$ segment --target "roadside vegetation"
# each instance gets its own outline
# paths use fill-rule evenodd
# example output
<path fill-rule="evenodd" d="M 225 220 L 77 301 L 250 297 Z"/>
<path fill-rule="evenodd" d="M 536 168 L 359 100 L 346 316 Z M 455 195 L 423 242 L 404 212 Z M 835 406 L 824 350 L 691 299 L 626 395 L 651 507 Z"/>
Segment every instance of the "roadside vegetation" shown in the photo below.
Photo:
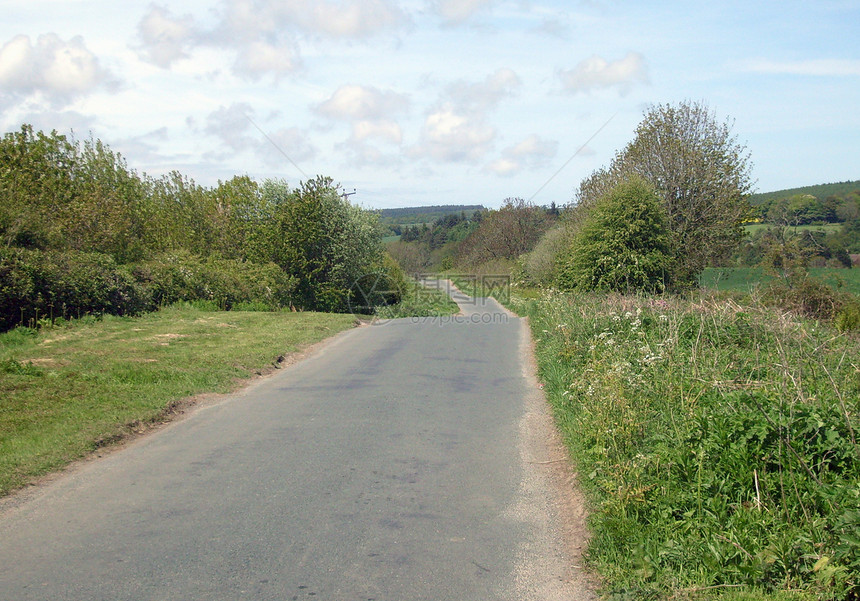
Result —
<path fill-rule="evenodd" d="M 89 314 L 135 315 L 180 301 L 212 301 L 222 308 L 246 307 L 349 312 L 355 281 L 371 273 L 391 278 L 377 215 L 350 204 L 329 177 L 318 177 L 293 187 L 280 180 L 255 181 L 241 175 L 209 189 L 176 172 L 156 178 L 130 170 L 122 157 L 96 139 L 79 142 L 53 132 L 48 135 L 24 124 L 19 132 L 6 133 L 0 143 L 0 332 L 16 326 L 37 326 L 46 319 L 77 317 Z M 405 282 L 391 281 L 381 289 L 401 290 Z"/>
<path fill-rule="evenodd" d="M 691 301 L 678 298 L 547 292 L 538 300 L 514 302 L 513 309 L 529 318 L 537 344 L 540 377 L 592 504 L 589 562 L 605 579 L 607 594 L 614 598 L 699 598 L 736 593 L 752 599 L 790 591 L 793 598 L 855 599 L 860 591 L 860 418 L 860 338 L 840 334 L 824 323 L 797 318 L 754 302 L 740 303 L 706 295 Z"/>
<path fill-rule="evenodd" d="M 539 374 L 590 502 L 588 563 L 602 578 L 604 596 L 613 599 L 813 599 L 851 601 L 860 598 L 860 354 L 860 299 L 855 295 L 850 257 L 859 199 L 848 189 L 839 188 L 827 202 L 835 221 L 822 233 L 797 219 L 798 210 L 813 211 L 815 203 L 774 197 L 751 206 L 748 152 L 705 105 L 690 102 L 649 108 L 633 139 L 608 166 L 582 181 L 574 201 L 540 227 L 520 253 L 476 258 L 461 251 L 451 273 L 509 276 L 514 287 L 509 307 L 529 319 L 536 345 Z M 755 220 L 760 232 L 751 236 L 744 225 Z"/>

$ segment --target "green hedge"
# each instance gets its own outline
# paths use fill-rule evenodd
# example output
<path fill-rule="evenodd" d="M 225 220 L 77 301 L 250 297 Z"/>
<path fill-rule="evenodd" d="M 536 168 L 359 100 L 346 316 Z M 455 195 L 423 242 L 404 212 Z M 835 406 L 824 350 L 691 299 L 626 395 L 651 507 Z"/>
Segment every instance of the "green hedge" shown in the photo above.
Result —
<path fill-rule="evenodd" d="M 130 265 L 117 265 L 113 258 L 106 254 L 69 251 L 44 251 L 32 249 L 2 249 L 0 253 L 0 330 L 8 330 L 18 325 L 31 326 L 46 318 L 69 318 L 89 314 L 134 315 L 180 301 L 212 301 L 225 310 L 240 304 L 273 309 L 290 306 L 295 281 L 275 264 L 258 264 L 226 259 L 202 259 L 184 251 L 161 256 L 153 260 Z"/>

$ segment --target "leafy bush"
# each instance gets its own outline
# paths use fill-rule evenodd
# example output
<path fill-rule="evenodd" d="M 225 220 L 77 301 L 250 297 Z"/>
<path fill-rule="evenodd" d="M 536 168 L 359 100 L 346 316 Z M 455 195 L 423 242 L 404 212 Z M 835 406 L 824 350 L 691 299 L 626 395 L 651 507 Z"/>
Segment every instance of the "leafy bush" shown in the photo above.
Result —
<path fill-rule="evenodd" d="M 230 309 L 237 303 L 255 303 L 274 309 L 290 306 L 295 283 L 293 279 L 274 263 L 260 264 L 213 258 L 207 260 L 181 251 L 149 261 L 128 266 L 118 266 L 108 254 L 8 249 L 0 252 L 0 327 L 4 330 L 20 325 L 37 325 L 41 317 L 79 317 L 85 314 L 133 315 L 180 301 L 207 301 L 222 309 Z"/>
<path fill-rule="evenodd" d="M 290 190 L 284 185 L 272 184 L 264 189 L 264 195 L 277 196 L 279 248 L 276 253 L 276 261 L 295 281 L 295 304 L 301 308 L 322 311 L 349 312 L 350 289 L 361 278 L 378 271 L 383 261 L 383 251 L 377 215 L 352 205 L 340 196 L 331 179 L 320 177 L 304 183 L 299 189 Z"/>
<path fill-rule="evenodd" d="M 402 268 L 388 253 L 384 253 L 381 264 L 367 273 L 357 278 L 353 283 L 349 291 L 349 308 L 353 313 L 374 314 L 380 309 L 396 305 L 402 301 L 409 287 L 407 280 Z"/>
<path fill-rule="evenodd" d="M 204 259 L 184 251 L 179 251 L 132 266 L 132 272 L 148 291 L 153 308 L 172 304 L 178 301 L 212 301 L 222 309 L 228 310 L 238 303 L 261 303 L 272 309 L 290 306 L 295 285 L 294 280 L 275 264 L 257 264 L 235 260 L 214 258 Z"/>
<path fill-rule="evenodd" d="M 769 304 L 805 317 L 816 319 L 831 320 L 837 315 L 847 299 L 847 294 L 838 292 L 817 278 L 806 276 L 802 276 L 784 280 L 771 281 L 763 290 L 762 300 Z"/>
<path fill-rule="evenodd" d="M 860 331 L 860 300 L 854 299 L 844 305 L 837 313 L 834 320 L 834 324 L 837 329 L 844 332 L 851 331 Z"/>
<path fill-rule="evenodd" d="M 617 186 L 597 203 L 566 253 L 561 256 L 556 282 L 561 289 L 613 291 L 663 291 L 666 287 L 666 278 L 671 269 L 672 253 L 666 215 L 654 190 L 644 179 L 632 177 Z"/>
<path fill-rule="evenodd" d="M 128 269 L 117 265 L 109 255 L 94 253 L 6 249 L 0 253 L 0 307 L 3 330 L 18 324 L 36 323 L 40 317 L 55 316 L 79 316 L 87 313 L 136 314 L 147 309 L 150 304 L 146 292 L 133 278 Z"/>
<path fill-rule="evenodd" d="M 521 257 L 520 261 L 525 283 L 541 286 L 550 286 L 555 280 L 559 263 L 559 257 L 570 248 L 572 242 L 573 230 L 567 223 L 560 223 L 545 233 L 538 242 L 533 250 Z"/>

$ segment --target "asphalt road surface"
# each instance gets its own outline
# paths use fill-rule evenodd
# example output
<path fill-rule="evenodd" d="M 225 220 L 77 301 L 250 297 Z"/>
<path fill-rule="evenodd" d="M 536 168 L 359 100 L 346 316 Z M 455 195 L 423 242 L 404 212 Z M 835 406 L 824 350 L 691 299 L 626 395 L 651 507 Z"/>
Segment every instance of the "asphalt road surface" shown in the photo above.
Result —
<path fill-rule="evenodd" d="M 458 295 L 464 313 L 457 318 L 395 320 L 346 332 L 301 361 L 235 395 L 196 410 L 186 418 L 5 503 L 0 515 L 0 599 L 5 600 L 342 600 L 347 601 L 577 599 L 592 598 L 576 576 L 551 483 L 543 471 L 550 462 L 534 419 L 541 411 L 540 393 L 523 360 L 528 353 L 526 323 L 509 315 L 493 301 L 480 302 Z"/>

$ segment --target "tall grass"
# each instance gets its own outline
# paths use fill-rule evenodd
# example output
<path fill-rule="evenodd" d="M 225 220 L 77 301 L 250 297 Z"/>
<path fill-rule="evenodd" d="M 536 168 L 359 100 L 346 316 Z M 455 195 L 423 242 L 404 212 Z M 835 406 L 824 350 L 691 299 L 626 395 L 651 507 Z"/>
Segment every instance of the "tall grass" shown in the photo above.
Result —
<path fill-rule="evenodd" d="M 756 306 L 741 306 L 733 302 L 547 293 L 539 300 L 515 301 L 514 309 L 529 317 L 537 342 L 540 375 L 593 504 L 589 560 L 605 578 L 607 595 L 619 598 L 689 598 L 731 594 L 733 598 L 785 595 L 824 599 L 857 599 L 860 595 L 860 391 L 860 341 L 813 322 L 805 322 Z"/>

